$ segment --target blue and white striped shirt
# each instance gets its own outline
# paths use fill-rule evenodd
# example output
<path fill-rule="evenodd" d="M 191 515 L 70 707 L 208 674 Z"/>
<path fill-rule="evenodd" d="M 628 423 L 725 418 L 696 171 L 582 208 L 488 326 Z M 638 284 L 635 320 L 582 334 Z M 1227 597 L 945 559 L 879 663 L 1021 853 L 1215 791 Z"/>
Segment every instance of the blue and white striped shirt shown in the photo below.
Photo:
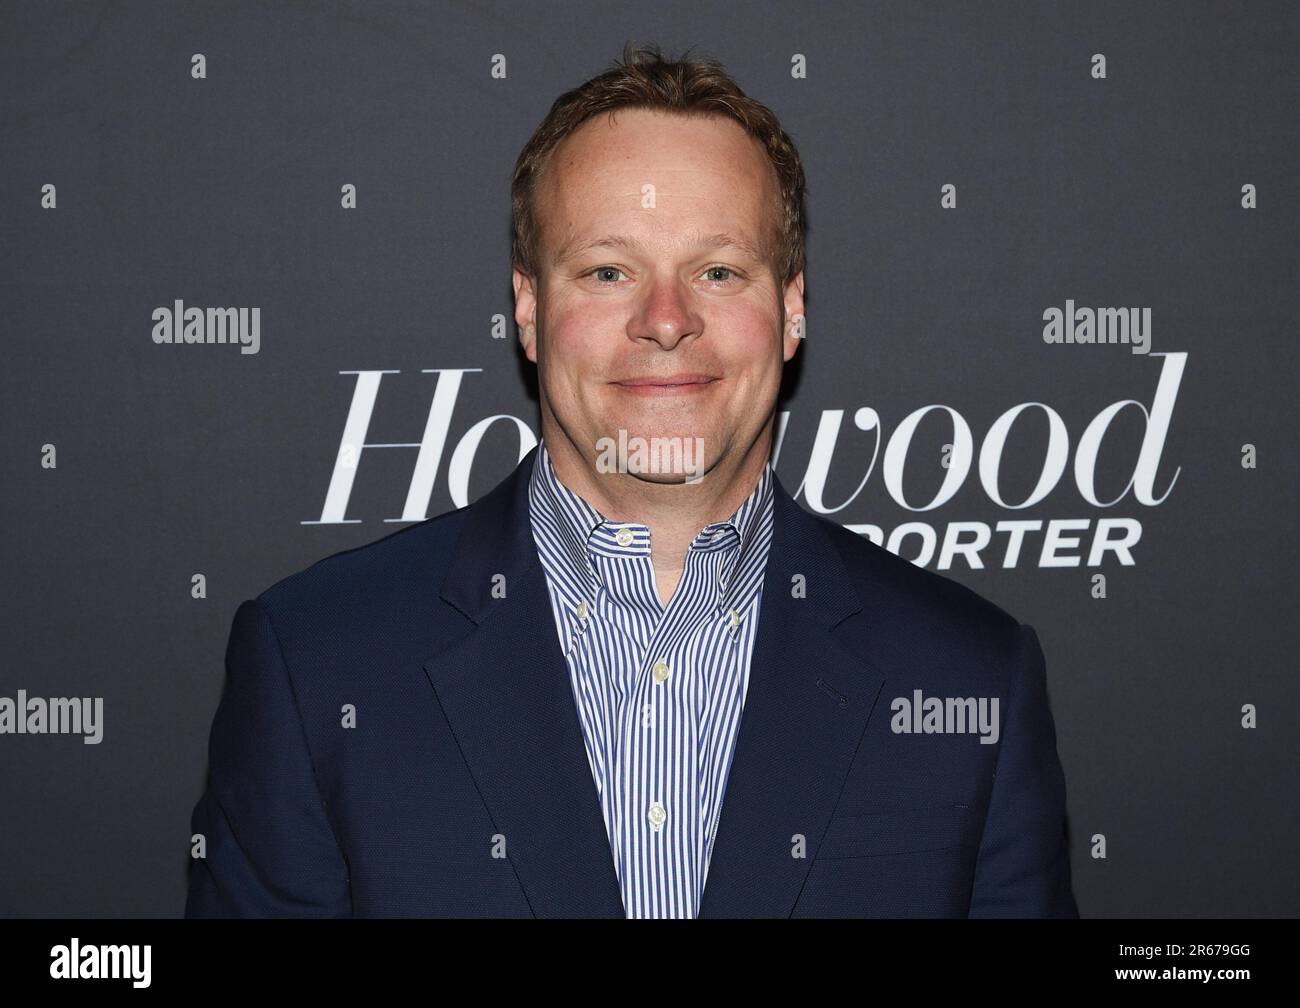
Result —
<path fill-rule="evenodd" d="M 751 495 L 728 520 L 707 524 L 689 546 L 681 579 L 666 608 L 659 599 L 651 558 L 650 529 L 644 524 L 611 522 L 557 479 L 544 444 L 540 444 L 529 489 L 532 532 L 546 576 L 561 649 L 565 656 L 589 760 L 609 838 L 627 918 L 695 918 L 702 897 L 745 696 L 772 531 L 773 495 L 771 465 L 767 464 Z"/>

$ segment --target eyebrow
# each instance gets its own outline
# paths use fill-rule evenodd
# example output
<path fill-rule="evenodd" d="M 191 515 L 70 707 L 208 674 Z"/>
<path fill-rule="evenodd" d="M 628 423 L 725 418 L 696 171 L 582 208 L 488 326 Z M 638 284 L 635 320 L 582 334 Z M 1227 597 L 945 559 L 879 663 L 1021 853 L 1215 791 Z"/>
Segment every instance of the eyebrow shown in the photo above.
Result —
<path fill-rule="evenodd" d="M 600 248 L 620 249 L 641 252 L 646 252 L 644 243 L 637 239 L 618 235 L 607 235 L 602 237 L 583 242 L 579 242 L 575 239 L 568 242 L 560 248 L 554 259 L 555 264 L 560 265 L 589 251 Z M 729 247 L 735 248 L 745 253 L 758 262 L 765 261 L 765 255 L 752 242 L 720 232 L 711 235 L 701 236 L 694 236 L 693 246 L 697 248 L 715 249 Z"/>

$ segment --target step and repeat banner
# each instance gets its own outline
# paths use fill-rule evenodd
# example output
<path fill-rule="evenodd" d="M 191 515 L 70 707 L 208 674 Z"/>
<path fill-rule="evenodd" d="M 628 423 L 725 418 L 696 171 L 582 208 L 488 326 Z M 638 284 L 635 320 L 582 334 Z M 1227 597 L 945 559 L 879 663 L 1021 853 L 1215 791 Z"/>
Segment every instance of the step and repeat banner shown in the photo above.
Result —
<path fill-rule="evenodd" d="M 0 609 L 0 913 L 7 916 L 179 916 L 184 907 L 192 809 L 204 785 L 209 727 L 225 680 L 224 651 L 237 605 L 315 561 L 475 501 L 508 473 L 540 436 L 536 374 L 518 344 L 509 261 L 511 172 L 520 149 L 559 94 L 609 67 L 630 40 L 719 59 L 750 95 L 772 107 L 799 148 L 809 184 L 805 340 L 786 369 L 776 424 L 775 475 L 802 506 L 990 599 L 1039 633 L 1066 780 L 1074 887 L 1082 916 L 1294 916 L 1300 908 L 1297 874 L 1297 425 L 1300 25 L 1293 4 L 606 3 L 27 3 L 0 12 L 0 165 L 4 602 Z"/>

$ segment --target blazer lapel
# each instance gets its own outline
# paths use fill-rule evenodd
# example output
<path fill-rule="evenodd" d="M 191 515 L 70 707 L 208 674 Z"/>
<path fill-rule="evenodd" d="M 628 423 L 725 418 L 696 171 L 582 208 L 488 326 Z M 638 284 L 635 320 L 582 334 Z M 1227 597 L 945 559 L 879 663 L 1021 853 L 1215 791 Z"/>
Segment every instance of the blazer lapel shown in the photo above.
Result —
<path fill-rule="evenodd" d="M 425 671 L 505 848 L 534 914 L 540 917 L 624 917 L 624 912 L 607 833 L 585 749 L 566 664 L 559 647 L 544 574 L 533 543 L 528 506 L 528 484 L 537 455 L 536 446 L 504 481 L 468 509 L 452 563 L 441 590 L 442 598 L 473 622 L 468 634 L 425 662 Z"/>
<path fill-rule="evenodd" d="M 536 917 L 621 917 L 625 915 L 607 833 L 586 753 L 565 661 L 560 651 L 544 573 L 533 543 L 527 489 L 538 452 L 535 446 L 508 477 L 468 509 L 440 596 L 468 619 L 467 634 L 426 661 L 425 670 L 441 707 Z M 774 487 L 774 523 L 749 684 L 699 916 L 790 916 L 885 677 L 870 662 L 840 642 L 834 628 L 862 608 L 862 601 L 827 533 L 777 482 Z M 807 837 L 807 858 L 791 858 L 792 835 Z M 802 575 L 806 598 L 792 592 L 795 575 Z M 495 584 L 504 586 L 504 597 L 493 597 Z"/>
<path fill-rule="evenodd" d="M 833 629 L 863 605 L 839 555 L 818 520 L 801 508 L 777 481 L 775 489 L 773 535 L 768 559 L 747 693 L 699 915 L 703 917 L 790 916 L 885 678 L 862 656 L 845 649 Z M 806 857 L 792 857 L 794 835 L 805 836 Z M 795 596 L 795 576 L 801 576 L 807 597 Z"/>

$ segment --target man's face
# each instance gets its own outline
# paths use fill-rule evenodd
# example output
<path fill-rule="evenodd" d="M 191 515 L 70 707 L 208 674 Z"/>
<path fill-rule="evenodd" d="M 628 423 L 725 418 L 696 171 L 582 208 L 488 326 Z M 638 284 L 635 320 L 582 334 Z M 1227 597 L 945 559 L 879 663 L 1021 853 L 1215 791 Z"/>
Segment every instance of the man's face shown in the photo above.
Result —
<path fill-rule="evenodd" d="M 739 124 L 725 117 L 689 118 L 637 109 L 620 109 L 613 124 L 605 114 L 587 121 L 553 151 L 536 192 L 541 238 L 538 282 L 515 271 L 516 318 L 527 357 L 539 366 L 544 436 L 549 446 L 561 435 L 593 467 L 601 437 L 702 438 L 704 473 L 726 460 L 736 468 L 762 438 L 770 446 L 771 422 L 784 362 L 794 355 L 799 341 L 794 316 L 803 316 L 802 273 L 783 289 L 762 249 L 774 225 L 778 196 L 775 174 L 760 147 Z M 675 386 L 627 386 L 626 381 L 671 379 L 695 375 L 712 381 Z M 636 478 L 681 483 L 681 475 L 642 473 Z"/>

